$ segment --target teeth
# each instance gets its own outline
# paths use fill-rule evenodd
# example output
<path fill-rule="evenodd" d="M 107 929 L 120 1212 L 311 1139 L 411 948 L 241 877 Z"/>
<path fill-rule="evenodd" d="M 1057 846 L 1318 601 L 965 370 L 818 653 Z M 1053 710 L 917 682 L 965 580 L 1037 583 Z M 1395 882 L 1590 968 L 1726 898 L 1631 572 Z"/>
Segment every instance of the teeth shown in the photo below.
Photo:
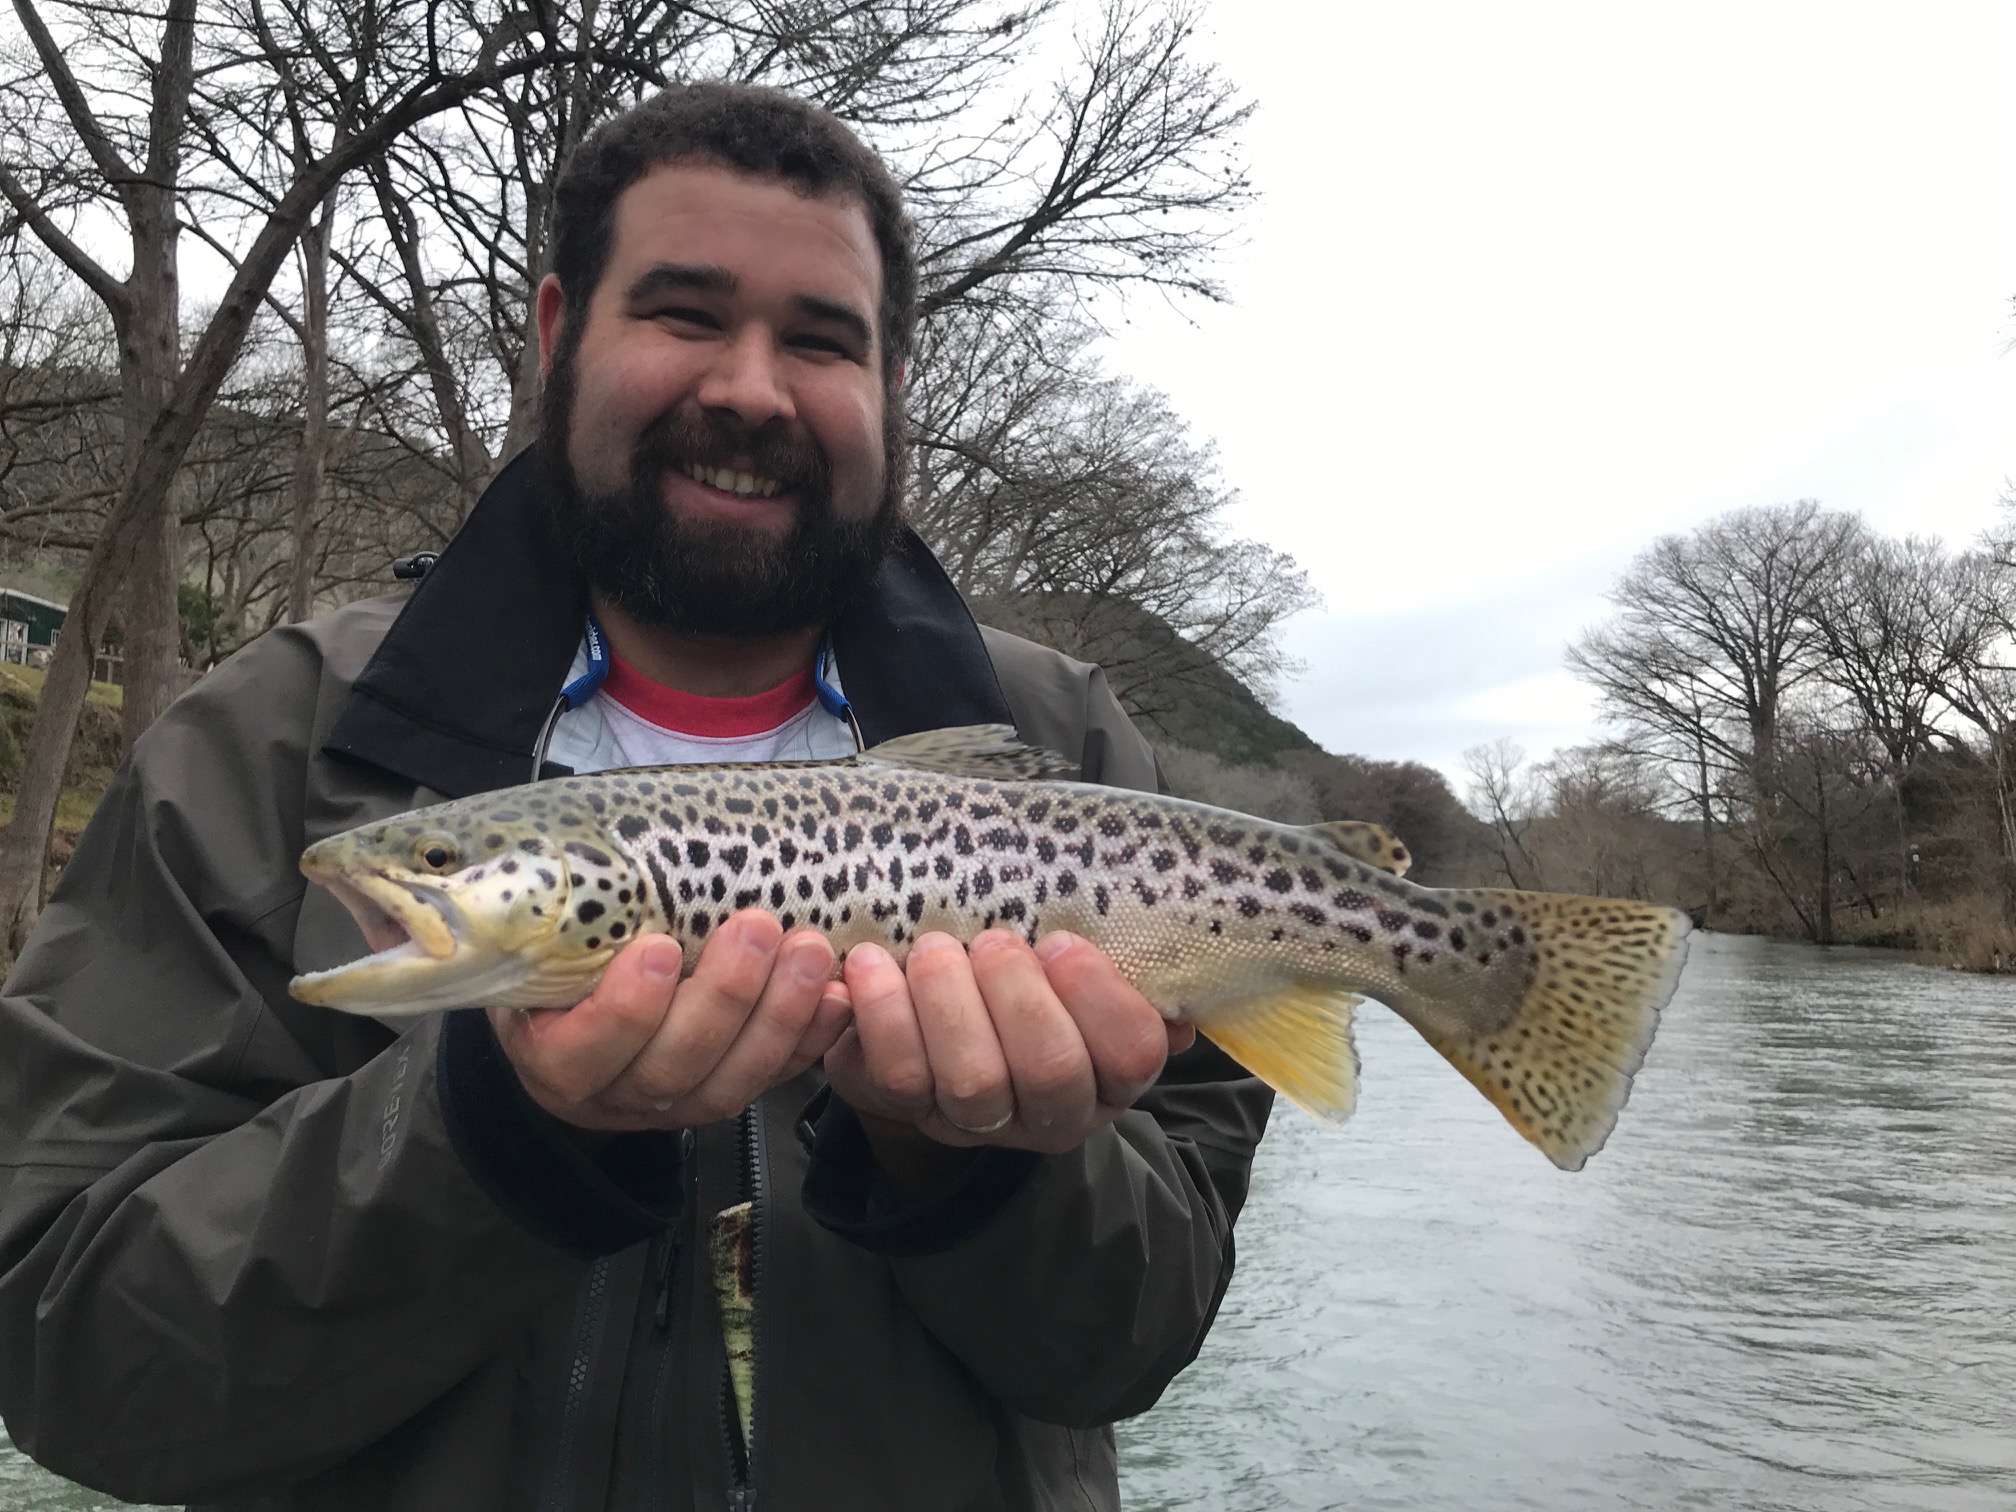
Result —
<path fill-rule="evenodd" d="M 740 496 L 767 498 L 779 493 L 780 485 L 774 480 L 731 469 L 700 466 L 689 470 L 688 475 L 711 487 Z"/>

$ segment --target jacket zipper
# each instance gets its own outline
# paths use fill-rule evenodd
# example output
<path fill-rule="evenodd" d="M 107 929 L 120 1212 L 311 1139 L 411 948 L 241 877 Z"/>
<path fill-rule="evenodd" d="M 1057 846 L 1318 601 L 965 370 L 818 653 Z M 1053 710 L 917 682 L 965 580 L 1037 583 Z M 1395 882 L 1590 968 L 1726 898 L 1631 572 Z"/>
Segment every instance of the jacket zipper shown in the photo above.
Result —
<path fill-rule="evenodd" d="M 728 1475 L 728 1505 L 732 1512 L 754 1512 L 757 1499 L 756 1446 L 762 1439 L 764 1313 L 762 1306 L 767 1220 L 767 1151 L 759 1101 L 744 1109 L 738 1120 L 738 1143 L 742 1159 L 742 1189 L 751 1205 L 751 1276 L 752 1340 L 750 1430 L 748 1443 L 739 1445 L 740 1433 L 735 1418 L 733 1389 L 724 1353 L 720 1397 L 722 1439 Z"/>
<path fill-rule="evenodd" d="M 610 1299 L 610 1279 L 614 1259 L 606 1256 L 595 1260 L 588 1273 L 583 1299 L 577 1312 L 553 1465 L 540 1506 L 542 1512 L 568 1512 L 573 1506 L 579 1477 L 577 1461 L 583 1449 L 582 1438 L 596 1370 L 597 1342 L 601 1337 Z"/>

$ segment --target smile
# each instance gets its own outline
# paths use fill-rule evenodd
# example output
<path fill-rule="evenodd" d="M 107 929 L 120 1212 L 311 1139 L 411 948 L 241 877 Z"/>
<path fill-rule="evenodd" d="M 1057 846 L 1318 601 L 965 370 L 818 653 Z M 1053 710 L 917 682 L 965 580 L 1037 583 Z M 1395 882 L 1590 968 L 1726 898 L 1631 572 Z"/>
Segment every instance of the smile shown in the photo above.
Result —
<path fill-rule="evenodd" d="M 697 466 L 677 469 L 684 475 L 707 486 L 739 497 L 770 498 L 780 491 L 781 485 L 775 480 L 732 469 Z"/>

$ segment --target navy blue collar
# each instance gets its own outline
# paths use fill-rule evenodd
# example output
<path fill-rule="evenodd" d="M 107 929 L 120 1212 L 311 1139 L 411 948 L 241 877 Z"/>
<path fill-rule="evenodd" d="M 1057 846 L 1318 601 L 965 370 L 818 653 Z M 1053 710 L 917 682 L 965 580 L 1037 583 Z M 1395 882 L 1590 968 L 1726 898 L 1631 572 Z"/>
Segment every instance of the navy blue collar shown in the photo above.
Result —
<path fill-rule="evenodd" d="M 322 750 L 337 757 L 369 763 L 451 797 L 523 782 L 538 738 L 570 669 L 588 611 L 586 586 L 543 501 L 544 471 L 535 447 L 505 466 L 423 579 L 361 675 Z M 1014 722 L 974 620 L 962 599 L 921 539 L 905 529 L 868 600 L 829 627 L 831 643 L 855 717 L 868 744 L 921 730 L 976 723 Z"/>

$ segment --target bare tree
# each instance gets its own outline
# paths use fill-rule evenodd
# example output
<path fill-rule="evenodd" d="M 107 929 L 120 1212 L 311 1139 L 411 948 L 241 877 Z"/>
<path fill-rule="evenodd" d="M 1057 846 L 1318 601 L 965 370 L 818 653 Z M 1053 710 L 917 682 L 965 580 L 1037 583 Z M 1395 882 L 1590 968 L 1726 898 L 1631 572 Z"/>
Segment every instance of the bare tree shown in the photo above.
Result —
<path fill-rule="evenodd" d="M 1467 796 L 1471 809 L 1490 827 L 1498 868 L 1506 884 L 1516 888 L 1545 889 L 1545 871 L 1528 838 L 1542 805 L 1542 793 L 1532 771 L 1526 767 L 1526 751 L 1507 737 L 1493 743 L 1470 748 L 1463 753 L 1463 765 L 1470 779 Z"/>
<path fill-rule="evenodd" d="M 339 183 L 420 122 L 548 61 L 516 15 L 427 0 L 339 0 L 272 13 L 167 0 L 155 15 L 47 0 L 14 0 L 34 61 L 15 60 L 0 94 L 0 194 L 28 228 L 105 304 L 117 329 L 125 400 L 126 467 L 120 493 L 84 566 L 30 736 L 17 806 L 0 846 L 0 923 L 15 948 L 39 911 L 42 871 L 65 758 L 88 685 L 91 650 L 102 640 L 122 585 L 127 585 L 128 639 L 141 659 L 126 695 L 130 726 L 141 727 L 165 702 L 174 673 L 175 603 L 180 564 L 170 486 L 273 280 L 309 219 Z M 199 126 L 205 140 L 243 151 L 246 132 L 271 119 L 270 96 L 312 76 L 330 109 L 319 118 L 315 156 L 248 214 L 246 250 L 186 359 L 182 355 L 177 247 L 185 160 Z M 120 215 L 131 248 L 128 274 L 119 278 L 73 234 L 78 208 L 101 203 Z M 122 102 L 136 94 L 146 109 L 129 112 Z"/>
<path fill-rule="evenodd" d="M 1771 788 L 1778 725 L 1786 697 L 1814 672 L 1824 644 L 1816 620 L 1817 597 L 1854 539 L 1857 522 L 1808 500 L 1786 505 L 1742 509 L 1720 516 L 1689 535 L 1663 537 L 1637 559 L 1610 598 L 1619 611 L 1611 625 L 1587 633 L 1568 651 L 1569 666 L 1598 689 L 1605 715 L 1667 753 L 1695 753 L 1759 795 Z"/>

